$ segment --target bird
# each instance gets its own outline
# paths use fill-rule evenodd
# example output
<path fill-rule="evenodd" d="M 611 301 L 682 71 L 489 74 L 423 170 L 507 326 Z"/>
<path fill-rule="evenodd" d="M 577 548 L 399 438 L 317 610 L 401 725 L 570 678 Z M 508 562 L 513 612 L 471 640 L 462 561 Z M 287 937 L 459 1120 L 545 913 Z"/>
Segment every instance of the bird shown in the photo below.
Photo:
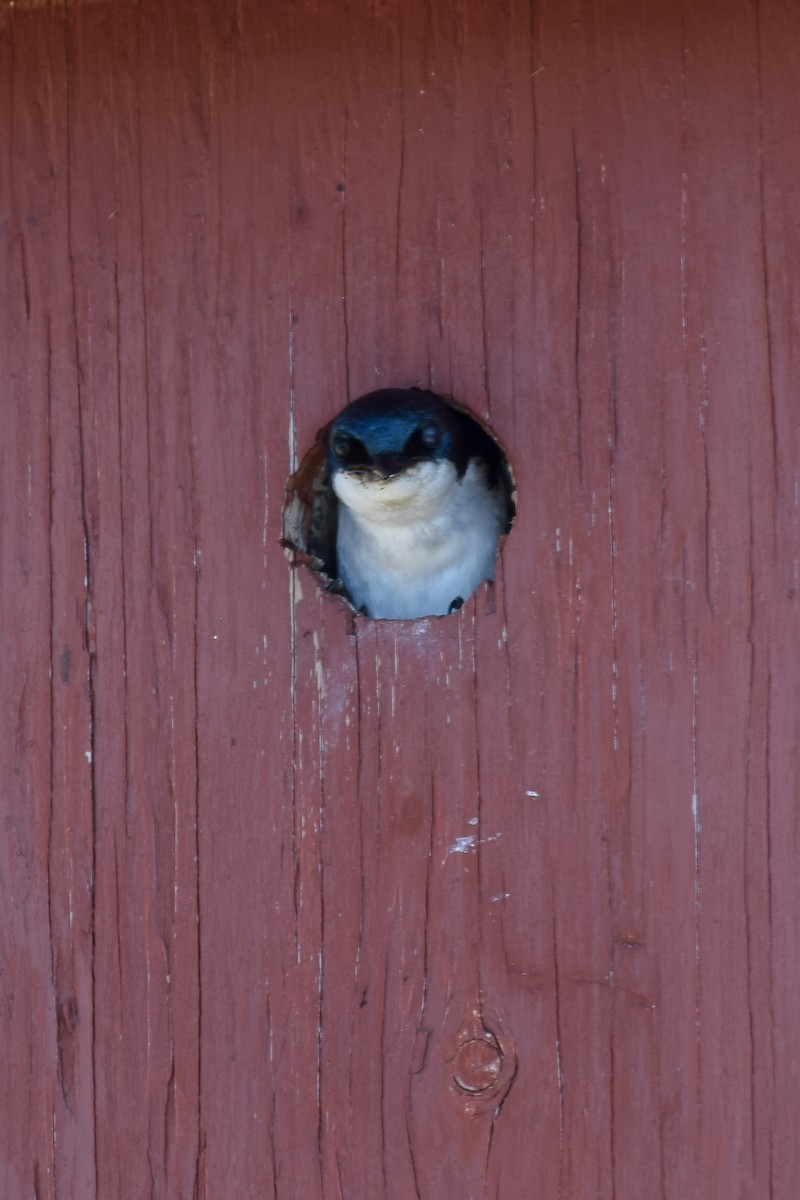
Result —
<path fill-rule="evenodd" d="M 349 403 L 330 424 L 326 458 L 328 482 L 338 502 L 335 548 L 338 583 L 357 611 L 371 618 L 404 619 L 447 615 L 459 609 L 484 579 L 492 579 L 499 538 L 508 531 L 514 512 L 510 471 L 505 455 L 490 434 L 474 419 L 438 394 L 415 388 L 375 390 Z"/>

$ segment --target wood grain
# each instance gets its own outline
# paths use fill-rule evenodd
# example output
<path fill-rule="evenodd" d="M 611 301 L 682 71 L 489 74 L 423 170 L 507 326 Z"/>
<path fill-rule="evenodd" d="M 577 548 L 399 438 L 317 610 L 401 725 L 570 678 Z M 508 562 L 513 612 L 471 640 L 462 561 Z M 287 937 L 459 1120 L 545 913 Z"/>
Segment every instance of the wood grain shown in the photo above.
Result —
<path fill-rule="evenodd" d="M 5 386 L 0 447 L 2 675 L 7 702 L 2 731 L 0 1193 L 4 1197 L 470 1200 L 530 1197 L 795 1200 L 800 1177 L 798 881 L 800 457 L 798 379 L 800 10 L 779 0 L 632 5 L 409 0 L 29 4 L 0 5 L 0 359 Z M 372 623 L 320 589 L 307 567 L 291 568 L 280 542 L 286 481 L 322 426 L 352 397 L 376 387 L 418 384 L 452 395 L 490 423 L 512 459 L 519 510 L 496 576 L 454 617 Z"/>

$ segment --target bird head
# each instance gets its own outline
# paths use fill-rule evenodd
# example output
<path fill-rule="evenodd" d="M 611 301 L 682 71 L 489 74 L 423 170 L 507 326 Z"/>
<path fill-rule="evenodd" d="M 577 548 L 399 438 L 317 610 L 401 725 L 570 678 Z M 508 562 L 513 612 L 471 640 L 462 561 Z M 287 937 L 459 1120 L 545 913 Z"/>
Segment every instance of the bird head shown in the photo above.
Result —
<path fill-rule="evenodd" d="M 329 431 L 327 462 L 330 481 L 340 501 L 355 512 L 377 519 L 406 519 L 410 513 L 423 516 L 428 508 L 434 508 L 463 475 L 468 459 L 462 421 L 458 413 L 441 398 L 430 392 L 413 389 L 384 389 L 367 394 L 349 404 L 334 420 Z"/>

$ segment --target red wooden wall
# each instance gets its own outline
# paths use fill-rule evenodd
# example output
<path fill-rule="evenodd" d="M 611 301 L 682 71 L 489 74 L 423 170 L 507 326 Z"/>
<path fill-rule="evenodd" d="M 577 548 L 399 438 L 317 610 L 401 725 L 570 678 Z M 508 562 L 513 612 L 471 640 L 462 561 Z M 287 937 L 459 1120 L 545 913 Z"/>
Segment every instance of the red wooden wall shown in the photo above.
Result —
<path fill-rule="evenodd" d="M 799 687 L 800 325 L 800 8 L 790 0 L 539 0 L 384 0 L 3 2 L 0 6 L 0 553 L 2 720 L 0 1192 L 4 1200 L 186 1198 L 762 1200 L 800 1195 Z M 418 382 L 452 394 L 491 422 L 513 458 L 520 508 L 495 584 L 451 618 L 404 623 L 357 620 L 303 568 L 291 571 L 279 542 L 286 478 L 322 423 L 359 392 Z"/>

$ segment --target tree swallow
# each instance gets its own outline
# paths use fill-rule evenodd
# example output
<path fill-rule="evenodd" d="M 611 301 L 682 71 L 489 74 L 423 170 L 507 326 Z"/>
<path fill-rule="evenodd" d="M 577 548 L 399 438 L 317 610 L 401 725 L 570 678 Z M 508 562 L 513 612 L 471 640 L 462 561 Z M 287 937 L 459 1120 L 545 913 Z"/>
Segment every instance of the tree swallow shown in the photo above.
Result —
<path fill-rule="evenodd" d="M 378 390 L 353 401 L 331 422 L 326 465 L 330 484 L 339 502 L 336 553 L 338 577 L 356 609 L 371 617 L 402 619 L 448 614 L 461 606 L 484 579 L 492 578 L 499 537 L 509 530 L 514 510 L 510 472 L 503 452 L 478 422 L 431 392 L 415 388 Z"/>

